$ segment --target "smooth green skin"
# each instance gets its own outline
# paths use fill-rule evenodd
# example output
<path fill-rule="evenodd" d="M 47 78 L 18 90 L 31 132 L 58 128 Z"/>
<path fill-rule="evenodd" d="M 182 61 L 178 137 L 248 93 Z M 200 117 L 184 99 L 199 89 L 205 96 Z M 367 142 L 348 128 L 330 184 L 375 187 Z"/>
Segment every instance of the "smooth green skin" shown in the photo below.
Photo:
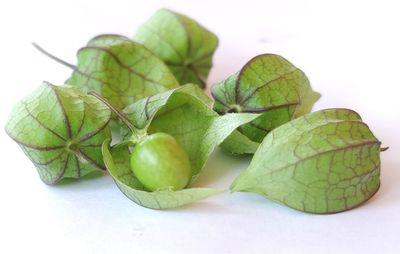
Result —
<path fill-rule="evenodd" d="M 180 86 L 172 73 L 164 62 L 142 45 L 133 41 L 126 37 L 118 35 L 99 35 L 90 40 L 87 45 L 79 50 L 77 54 L 78 60 L 77 66 L 66 84 L 78 87 L 86 91 L 93 91 L 105 98 L 115 107 L 120 110 L 132 103 L 142 98 Z"/>
<path fill-rule="evenodd" d="M 179 190 L 184 188 L 189 182 L 191 175 L 191 168 L 189 158 L 187 154 L 171 135 L 164 133 L 156 133 L 145 137 L 138 143 L 134 147 L 131 157 L 131 167 L 135 175 L 139 180 L 148 190 L 153 191 L 160 189 L 171 188 L 174 190 Z"/>
<path fill-rule="evenodd" d="M 198 85 L 202 88 L 205 88 L 207 79 L 212 63 L 212 57 L 218 45 L 218 39 L 216 35 L 209 31 L 194 20 L 184 15 L 165 9 L 161 9 L 154 14 L 148 21 L 139 28 L 133 39 L 142 44 L 153 52 L 165 62 L 181 84 L 193 83 Z"/>
<path fill-rule="evenodd" d="M 183 86 L 170 91 L 164 92 L 138 101 L 125 109 L 124 113 L 128 120 L 142 131 L 153 133 L 162 132 L 172 135 L 188 155 L 191 166 L 191 178 L 188 186 L 197 178 L 214 149 L 228 137 L 237 127 L 254 120 L 257 116 L 256 114 L 228 114 L 221 117 L 209 107 L 208 100 L 204 100 L 199 96 Z M 130 160 L 131 155 L 125 144 L 129 143 L 132 133 L 124 140 L 110 149 L 108 141 L 103 144 L 103 157 L 107 168 L 119 188 L 130 200 L 142 206 L 154 209 L 168 209 L 182 206 L 221 192 L 221 190 L 206 188 L 195 188 L 187 187 L 179 191 L 167 190 L 147 191 L 136 177 L 131 169 Z"/>
<path fill-rule="evenodd" d="M 248 168 L 231 185 L 231 191 L 254 192 L 295 209 L 306 212 L 323 214 L 334 213 L 349 210 L 365 202 L 375 194 L 380 184 L 380 143 L 356 112 L 346 109 L 330 109 L 319 111 L 302 116 L 275 129 L 268 134 L 257 150 Z"/>
<path fill-rule="evenodd" d="M 130 160 L 131 154 L 127 146 L 115 146 L 110 149 L 110 140 L 106 140 L 103 144 L 103 158 L 108 171 L 121 191 L 127 197 L 134 202 L 144 207 L 160 210 L 161 209 L 169 209 L 183 206 L 202 199 L 224 192 L 224 190 L 221 190 L 209 188 L 187 188 L 175 191 L 171 189 L 163 189 L 150 192 L 142 185 L 132 172 L 130 165 Z"/>
<path fill-rule="evenodd" d="M 36 167 L 41 178 L 46 184 L 54 184 L 65 178 L 79 178 L 93 171 L 100 169 L 105 170 L 101 150 L 102 142 L 111 136 L 108 126 L 111 115 L 111 110 L 95 97 L 88 95 L 73 87 L 65 86 L 56 86 L 44 81 L 41 86 L 17 104 L 11 112 L 5 128 L 8 135 L 17 142 Z"/>
<path fill-rule="evenodd" d="M 252 141 L 260 143 L 269 132 L 275 128 L 295 118 L 310 112 L 315 102 L 320 98 L 320 94 L 313 91 L 305 74 L 299 69 L 284 58 L 280 56 L 271 54 L 263 54 L 255 57 L 247 62 L 239 72 L 216 84 L 211 88 L 211 93 L 215 101 L 214 106 L 214 110 L 221 114 L 243 112 L 263 114 L 250 123 L 239 128 L 239 131 L 246 136 Z M 243 143 L 244 137 L 229 143 Z M 235 137 L 231 137 L 228 139 L 235 139 Z M 227 145 L 226 149 L 231 149 Z M 252 143 L 248 142 L 251 147 Z"/>

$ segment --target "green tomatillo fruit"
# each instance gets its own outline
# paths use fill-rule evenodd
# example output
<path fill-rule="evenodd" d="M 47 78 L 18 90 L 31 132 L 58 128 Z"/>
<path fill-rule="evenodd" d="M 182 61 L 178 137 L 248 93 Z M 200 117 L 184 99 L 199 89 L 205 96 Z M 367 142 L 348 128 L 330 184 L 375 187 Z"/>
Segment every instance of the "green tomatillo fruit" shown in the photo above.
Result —
<path fill-rule="evenodd" d="M 305 73 L 281 56 L 272 54 L 261 54 L 248 61 L 237 73 L 214 85 L 211 89 L 211 94 L 215 100 L 214 109 L 219 114 L 248 112 L 246 113 L 257 113 L 262 114 L 257 119 L 245 125 L 241 126 L 238 130 L 253 142 L 261 143 L 266 135 L 275 128 L 305 114 L 310 112 L 315 102 L 319 99 L 321 95 L 313 90 Z"/>
<path fill-rule="evenodd" d="M 157 133 L 145 137 L 135 145 L 131 158 L 131 167 L 135 175 L 139 180 L 148 190 L 153 191 L 165 188 L 171 188 L 174 190 L 179 190 L 184 188 L 189 182 L 191 175 L 191 168 L 189 159 L 186 153 L 171 135 L 164 133 Z"/>

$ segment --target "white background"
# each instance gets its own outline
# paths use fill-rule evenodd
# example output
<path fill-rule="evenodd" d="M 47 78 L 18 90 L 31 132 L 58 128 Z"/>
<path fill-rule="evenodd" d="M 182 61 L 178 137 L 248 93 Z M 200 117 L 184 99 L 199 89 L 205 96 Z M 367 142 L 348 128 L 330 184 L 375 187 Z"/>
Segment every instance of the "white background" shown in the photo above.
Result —
<path fill-rule="evenodd" d="M 161 7 L 167 7 L 189 15 L 216 33 L 221 41 L 215 56 L 215 64 L 209 79 L 209 85 L 235 72 L 251 57 L 266 52 L 281 54 L 305 71 L 315 89 L 324 95 L 314 108 L 348 107 L 358 111 L 384 145 L 391 148 L 382 154 L 382 186 L 378 193 L 366 204 L 354 210 L 334 215 L 313 215 L 301 213 L 271 202 L 254 194 L 223 194 L 174 211 L 154 211 L 137 206 L 122 195 L 108 175 L 102 175 L 79 181 L 52 187 L 41 183 L 34 167 L 15 143 L 0 130 L 1 167 L 0 171 L 0 253 L 228 253 L 400 253 L 400 131 L 400 108 L 399 103 L 400 63 L 400 9 L 396 1 L 250 1 L 117 1 L 39 1 L 13 1 L 0 2 L 0 97 L 0 126 L 4 126 L 8 114 L 17 101 L 33 90 L 44 80 L 60 84 L 70 75 L 70 70 L 44 57 L 29 44 L 35 41 L 51 52 L 72 63 L 76 63 L 75 52 L 93 36 L 102 33 L 118 33 L 129 36 L 133 35 L 136 28 Z M 225 188 L 249 164 L 249 159 L 235 158 L 216 150 L 196 185 Z"/>

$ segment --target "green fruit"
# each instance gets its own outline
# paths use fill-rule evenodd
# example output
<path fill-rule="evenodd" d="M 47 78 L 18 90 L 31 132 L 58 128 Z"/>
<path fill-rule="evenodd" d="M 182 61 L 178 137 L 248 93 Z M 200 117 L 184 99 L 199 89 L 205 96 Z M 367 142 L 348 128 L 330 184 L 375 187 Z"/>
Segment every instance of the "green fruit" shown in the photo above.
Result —
<path fill-rule="evenodd" d="M 164 133 L 156 133 L 143 138 L 139 143 L 135 145 L 131 158 L 131 168 L 138 179 L 148 190 L 153 191 L 162 188 L 171 188 L 174 190 L 179 190 L 184 188 L 188 183 L 191 176 L 191 170 L 189 158 L 186 153 L 171 135 Z"/>

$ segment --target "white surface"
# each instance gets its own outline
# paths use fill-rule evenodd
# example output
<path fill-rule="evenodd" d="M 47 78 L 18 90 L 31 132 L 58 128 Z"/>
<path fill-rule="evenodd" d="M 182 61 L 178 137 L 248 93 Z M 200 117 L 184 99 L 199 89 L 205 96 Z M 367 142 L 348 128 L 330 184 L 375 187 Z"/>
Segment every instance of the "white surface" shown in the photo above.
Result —
<path fill-rule="evenodd" d="M 283 55 L 307 73 L 315 89 L 324 95 L 315 108 L 350 107 L 359 112 L 385 146 L 390 146 L 389 150 L 382 154 L 382 188 L 368 203 L 356 209 L 339 214 L 320 216 L 301 213 L 273 203 L 259 196 L 250 194 L 225 194 L 173 211 L 155 211 L 143 208 L 131 202 L 121 194 L 110 178 L 106 175 L 54 187 L 44 185 L 39 179 L 35 169 L 16 144 L 1 131 L 0 136 L 1 161 L 0 194 L 0 253 L 252 253 L 400 253 L 400 188 L 399 153 L 400 139 L 399 72 L 400 46 L 399 29 L 400 19 L 398 1 L 245 1 L 77 1 L 13 1 L 0 2 L 1 54 L 0 126 L 4 126 L 6 117 L 15 103 L 39 85 L 42 79 L 61 84 L 71 71 L 48 59 L 33 49 L 29 42 L 36 41 L 51 52 L 70 62 L 75 63 L 75 51 L 94 35 L 111 32 L 131 36 L 137 27 L 160 7 L 168 7 L 192 16 L 217 34 L 221 43 L 215 57 L 215 65 L 209 79 L 209 85 L 235 72 L 250 58 L 260 53 L 270 52 Z M 196 185 L 227 187 L 232 179 L 248 164 L 249 160 L 234 158 L 217 151 L 210 160 Z"/>

